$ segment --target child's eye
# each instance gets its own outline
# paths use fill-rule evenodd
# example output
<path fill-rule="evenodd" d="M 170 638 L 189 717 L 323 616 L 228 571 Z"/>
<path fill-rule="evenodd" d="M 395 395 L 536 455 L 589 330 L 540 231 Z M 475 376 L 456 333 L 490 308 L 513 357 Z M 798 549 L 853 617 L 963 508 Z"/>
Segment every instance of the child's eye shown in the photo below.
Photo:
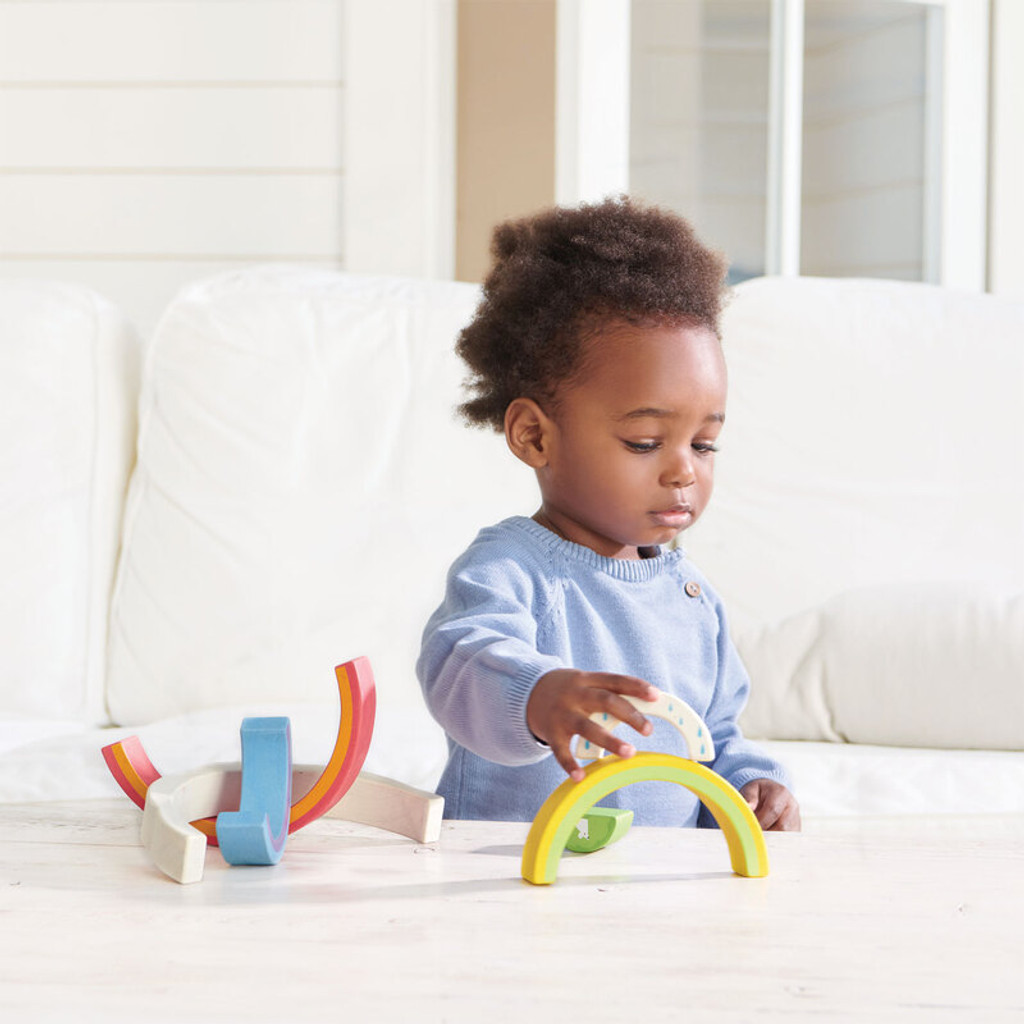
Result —
<path fill-rule="evenodd" d="M 652 452 L 658 449 L 659 445 L 658 441 L 635 441 L 623 440 L 623 444 L 631 451 L 639 453 L 645 453 Z"/>
<path fill-rule="evenodd" d="M 712 454 L 718 452 L 719 450 L 718 446 L 710 442 L 694 442 L 692 445 L 693 449 L 700 454 Z"/>

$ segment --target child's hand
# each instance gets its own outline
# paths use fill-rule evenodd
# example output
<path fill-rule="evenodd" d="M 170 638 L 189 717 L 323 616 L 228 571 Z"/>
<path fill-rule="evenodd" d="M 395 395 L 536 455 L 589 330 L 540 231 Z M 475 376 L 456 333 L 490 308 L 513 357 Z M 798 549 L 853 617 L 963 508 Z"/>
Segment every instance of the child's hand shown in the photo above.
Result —
<path fill-rule="evenodd" d="M 584 777 L 583 770 L 571 755 L 570 742 L 573 735 L 580 735 L 598 746 L 622 757 L 631 757 L 636 751 L 632 745 L 619 739 L 590 719 L 594 712 L 604 712 L 629 725 L 642 735 L 649 735 L 653 728 L 650 721 L 619 695 L 623 694 L 655 702 L 658 692 L 654 687 L 638 678 L 608 673 L 564 669 L 548 672 L 538 680 L 529 698 L 526 711 L 527 725 L 535 736 L 550 746 L 556 759 L 574 781 L 580 781 Z"/>
<path fill-rule="evenodd" d="M 780 783 L 767 779 L 756 779 L 743 786 L 740 791 L 754 813 L 763 830 L 790 831 L 801 831 L 801 820 L 798 804 L 792 793 Z"/>

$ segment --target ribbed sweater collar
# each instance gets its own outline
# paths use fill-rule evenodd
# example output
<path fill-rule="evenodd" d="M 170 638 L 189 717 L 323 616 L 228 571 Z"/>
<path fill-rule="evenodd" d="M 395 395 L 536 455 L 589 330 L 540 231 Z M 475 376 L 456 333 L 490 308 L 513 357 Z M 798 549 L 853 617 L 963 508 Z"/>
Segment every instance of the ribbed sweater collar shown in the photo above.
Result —
<path fill-rule="evenodd" d="M 531 538 L 551 555 L 585 566 L 623 581 L 640 582 L 654 579 L 685 557 L 682 549 L 662 551 L 655 557 L 640 559 L 613 558 L 601 555 L 591 549 L 565 539 L 528 517 L 516 516 L 506 521 L 509 527 L 520 530 Z"/>

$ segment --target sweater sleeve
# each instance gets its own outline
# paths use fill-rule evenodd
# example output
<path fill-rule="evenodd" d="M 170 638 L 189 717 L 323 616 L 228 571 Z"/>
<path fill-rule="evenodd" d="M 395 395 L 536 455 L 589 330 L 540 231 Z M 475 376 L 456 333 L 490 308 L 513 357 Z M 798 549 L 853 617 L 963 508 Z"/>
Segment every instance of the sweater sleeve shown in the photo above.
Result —
<path fill-rule="evenodd" d="M 716 757 L 711 767 L 737 789 L 755 779 L 766 778 L 790 785 L 785 769 L 756 744 L 743 736 L 738 720 L 746 704 L 750 686 L 749 676 L 730 637 L 724 610 L 720 601 L 713 597 L 719 625 L 717 640 L 717 674 L 714 693 L 707 717 L 707 724 L 715 744 Z"/>
<path fill-rule="evenodd" d="M 534 684 L 547 672 L 564 666 L 560 659 L 537 652 L 537 620 L 550 604 L 541 578 L 504 550 L 500 541 L 477 541 L 453 566 L 448 577 L 445 599 L 426 625 L 416 671 L 429 709 L 452 739 L 480 757 L 505 765 L 522 765 L 541 760 L 551 752 L 532 735 L 526 723 L 526 705 Z"/>

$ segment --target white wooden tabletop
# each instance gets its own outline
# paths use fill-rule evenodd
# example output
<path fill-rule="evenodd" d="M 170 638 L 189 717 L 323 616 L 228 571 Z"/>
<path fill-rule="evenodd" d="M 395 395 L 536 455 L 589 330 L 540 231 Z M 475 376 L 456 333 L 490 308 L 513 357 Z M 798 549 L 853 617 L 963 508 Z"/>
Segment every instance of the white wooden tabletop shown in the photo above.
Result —
<path fill-rule="evenodd" d="M 439 843 L 423 845 L 366 827 L 325 819 L 292 836 L 279 866 L 232 869 L 211 849 L 203 882 L 182 887 L 155 871 L 138 841 L 140 812 L 127 801 L 0 806 L 0 1021 L 93 1020 L 127 1016 L 141 1021 L 398 1021 L 443 1022 L 744 1021 L 783 1018 L 835 1021 L 1024 1022 L 1024 818 L 811 821 L 803 834 L 768 834 L 771 874 L 762 880 L 732 875 L 723 836 L 711 831 L 636 828 L 619 843 L 589 856 L 564 855 L 555 885 L 535 888 L 520 879 L 520 857 L 527 824 L 446 822 Z"/>

